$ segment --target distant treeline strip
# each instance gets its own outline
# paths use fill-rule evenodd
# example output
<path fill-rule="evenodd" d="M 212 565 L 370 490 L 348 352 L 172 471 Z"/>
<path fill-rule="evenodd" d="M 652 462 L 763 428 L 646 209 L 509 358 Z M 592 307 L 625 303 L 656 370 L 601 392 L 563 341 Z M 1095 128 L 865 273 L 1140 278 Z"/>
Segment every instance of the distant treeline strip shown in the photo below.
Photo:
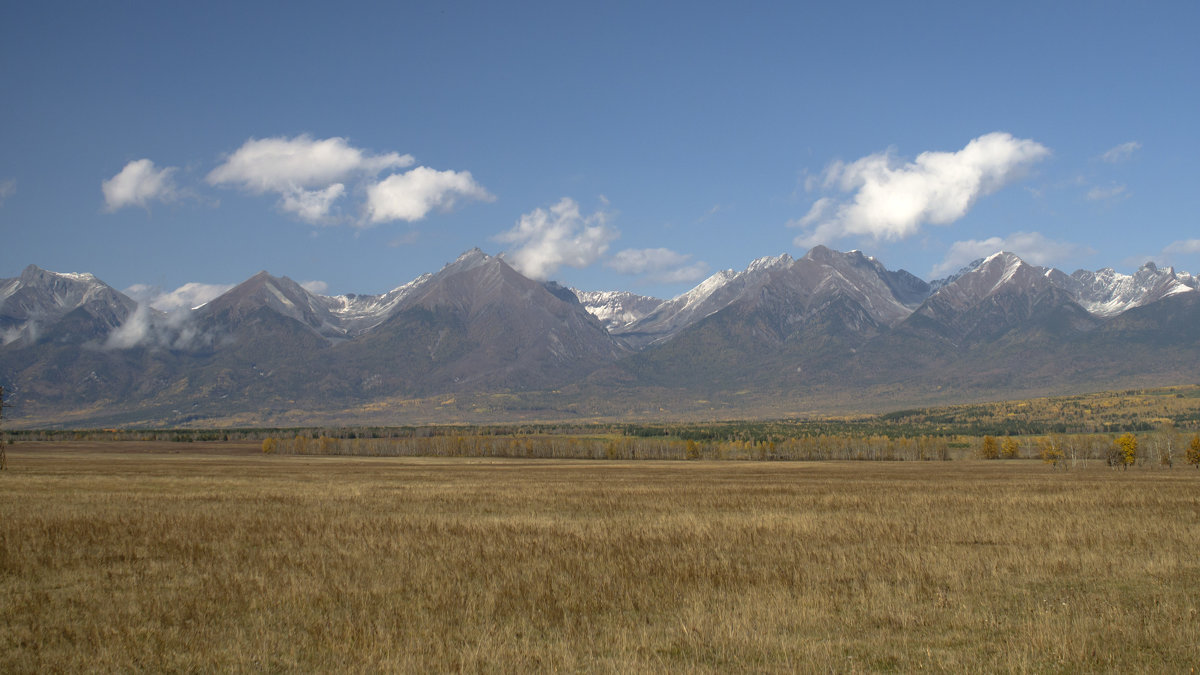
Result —
<path fill-rule="evenodd" d="M 824 436 L 819 438 L 752 441 L 701 441 L 677 438 L 628 436 L 592 437 L 553 435 L 498 436 L 494 435 L 446 435 L 400 438 L 342 438 L 323 436 L 314 439 L 304 435 L 263 439 L 263 451 L 268 453 L 404 457 L 475 457 L 634 460 L 650 459 L 673 460 L 700 459 L 735 460 L 825 460 L 831 459 L 912 461 L 949 460 L 963 453 L 946 439 L 926 436 L 908 439 L 894 439 L 883 437 Z"/>
<path fill-rule="evenodd" d="M 638 460 L 650 459 L 673 460 L 691 459 L 781 461 L 855 460 L 860 461 L 939 461 L 984 457 L 986 438 L 919 436 L 899 439 L 885 436 L 829 435 L 778 440 L 716 440 L 702 441 L 666 437 L 534 435 L 444 435 L 383 438 L 341 438 L 329 436 L 313 437 L 302 435 L 264 438 L 262 445 L 264 453 L 398 457 L 467 457 Z M 1053 447 L 1063 461 L 1076 462 L 1107 459 L 1115 441 L 1110 435 L 1097 434 L 1066 437 L 1026 438 L 1023 444 L 1014 439 L 1007 442 L 1004 457 L 1015 459 L 1043 456 L 1047 447 Z M 1155 435 L 1152 448 L 1182 448 L 1183 439 L 1170 438 L 1170 445 Z"/>

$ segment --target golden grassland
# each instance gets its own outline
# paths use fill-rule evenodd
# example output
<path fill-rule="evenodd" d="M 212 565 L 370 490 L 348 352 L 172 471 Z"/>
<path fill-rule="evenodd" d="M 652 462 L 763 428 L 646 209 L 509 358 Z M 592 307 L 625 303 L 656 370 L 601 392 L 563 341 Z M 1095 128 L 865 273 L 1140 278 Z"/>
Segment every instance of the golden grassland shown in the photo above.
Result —
<path fill-rule="evenodd" d="M 875 462 L 711 462 L 263 456 L 258 444 L 24 443 L 9 448 L 9 469 L 0 476 L 0 672 L 261 670 L 540 671 L 791 671 L 1186 672 L 1200 662 L 1200 472 L 1191 467 L 1111 470 L 1099 462 L 1064 473 L 1035 461 Z"/>

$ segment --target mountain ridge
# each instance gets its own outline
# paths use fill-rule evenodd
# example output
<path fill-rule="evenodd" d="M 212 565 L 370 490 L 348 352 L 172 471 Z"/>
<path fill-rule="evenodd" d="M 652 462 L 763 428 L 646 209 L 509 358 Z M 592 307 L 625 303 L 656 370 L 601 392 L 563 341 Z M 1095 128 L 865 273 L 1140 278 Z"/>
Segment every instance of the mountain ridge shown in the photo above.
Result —
<path fill-rule="evenodd" d="M 1186 332 L 1200 326 L 1200 293 L 1193 275 L 1150 264 L 1127 276 L 1108 269 L 1070 273 L 1034 265 L 1003 251 L 979 260 L 945 279 L 926 282 L 902 270 L 890 271 L 872 256 L 818 246 L 796 259 L 787 254 L 756 259 L 742 271 L 721 270 L 687 292 L 666 300 L 617 291 L 587 292 L 526 278 L 498 257 L 473 248 L 446 265 L 382 294 L 327 296 L 312 293 L 288 278 L 261 272 L 197 308 L 165 313 L 138 303 L 89 274 L 49 272 L 31 265 L 17 278 L 0 279 L 0 376 L 18 421 L 64 424 L 93 420 L 156 425 L 218 419 L 267 420 L 292 415 L 372 410 L 383 419 L 405 419 L 392 402 L 459 395 L 482 403 L 446 415 L 469 420 L 492 413 L 552 418 L 610 414 L 619 409 L 661 408 L 661 414 L 755 415 L 840 405 L 896 405 L 954 395 L 983 398 L 1003 393 L 1064 391 L 1129 382 L 1174 384 L 1200 376 L 1200 344 Z"/>

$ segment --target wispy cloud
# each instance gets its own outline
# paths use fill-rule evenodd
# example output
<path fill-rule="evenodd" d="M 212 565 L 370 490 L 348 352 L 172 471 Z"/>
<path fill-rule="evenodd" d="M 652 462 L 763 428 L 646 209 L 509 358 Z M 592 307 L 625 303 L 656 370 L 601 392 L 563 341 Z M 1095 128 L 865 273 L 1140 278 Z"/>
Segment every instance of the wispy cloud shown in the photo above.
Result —
<path fill-rule="evenodd" d="M 152 160 L 143 158 L 129 162 L 120 172 L 111 178 L 102 182 L 101 186 L 105 201 L 105 211 L 114 212 L 126 206 L 135 206 L 147 208 L 151 201 L 172 201 L 177 195 L 177 190 L 172 177 L 177 168 L 171 167 L 157 168 Z"/>
<path fill-rule="evenodd" d="M 692 255 L 680 253 L 666 248 L 650 248 L 646 249 L 625 249 L 616 253 L 605 265 L 621 274 L 639 276 L 649 281 L 665 283 L 695 282 L 705 277 L 709 269 L 709 265 L 702 261 L 691 262 Z"/>
<path fill-rule="evenodd" d="M 1142 148 L 1142 143 L 1135 141 L 1132 141 L 1120 144 L 1104 152 L 1100 157 L 1101 160 L 1110 163 L 1117 163 L 1125 161 L 1131 158 L 1133 154 Z"/>
<path fill-rule="evenodd" d="M 584 215 L 574 200 L 565 197 L 548 209 L 539 208 L 521 216 L 514 227 L 493 237 L 498 241 L 515 245 L 514 249 L 501 255 L 522 274 L 534 279 L 545 280 L 563 266 L 582 268 L 594 264 L 607 250 L 610 245 L 620 234 L 608 225 L 609 214 L 601 209 L 589 215 Z"/>
<path fill-rule="evenodd" d="M 1200 254 L 1200 239 L 1194 238 L 1174 241 L 1165 246 L 1158 255 L 1129 256 L 1124 262 L 1129 266 L 1139 266 L 1147 260 L 1152 259 L 1168 265 L 1187 265 L 1193 273 L 1198 271 L 1195 266 L 1197 258 Z"/>
<path fill-rule="evenodd" d="M 956 242 L 951 245 L 943 261 L 932 268 L 932 276 L 936 278 L 951 273 L 976 260 L 1001 251 L 1013 252 L 1027 262 L 1037 265 L 1054 265 L 1073 258 L 1093 254 L 1094 250 L 1087 246 L 1051 239 L 1038 232 L 1016 232 L 1004 237 L 996 236 L 980 240 L 968 240 Z"/>
<path fill-rule="evenodd" d="M 0 207 L 2 207 L 7 199 L 15 193 L 16 189 L 16 181 L 13 179 L 6 179 L 4 180 L 0 180 Z"/>
<path fill-rule="evenodd" d="M 1090 201 L 1103 201 L 1112 200 L 1126 195 L 1126 186 L 1122 184 L 1120 185 L 1113 185 L 1106 187 L 1092 187 L 1086 194 L 1086 198 Z"/>
<path fill-rule="evenodd" d="M 1200 253 L 1200 239 L 1188 239 L 1186 240 L 1179 240 L 1171 243 L 1164 248 L 1164 253 L 1171 254 L 1196 254 Z"/>
<path fill-rule="evenodd" d="M 694 222 L 701 223 L 715 216 L 723 210 L 721 204 L 715 204 L 710 208 Z"/>
<path fill-rule="evenodd" d="M 300 282 L 300 286 L 309 292 L 318 295 L 326 293 L 328 290 L 328 283 L 320 280 L 312 280 Z"/>
<path fill-rule="evenodd" d="M 367 188 L 366 217 L 371 224 L 396 220 L 413 221 L 421 220 L 433 209 L 447 210 L 453 207 L 458 199 L 471 199 L 483 201 L 493 201 L 495 197 L 477 183 L 469 172 L 441 171 L 422 166 L 403 173 L 393 175 Z"/>
<path fill-rule="evenodd" d="M 104 347 L 111 349 L 127 349 L 137 347 L 188 349 L 211 343 L 215 336 L 201 331 L 192 319 L 191 310 L 213 300 L 230 289 L 232 285 L 199 283 L 191 282 L 170 291 L 165 291 L 155 285 L 135 284 L 125 289 L 124 293 L 139 303 L 137 307 L 120 326 L 108 335 Z"/>
<path fill-rule="evenodd" d="M 416 230 L 410 230 L 395 237 L 387 242 L 387 246 L 394 248 L 415 244 L 420 238 L 420 233 Z"/>
<path fill-rule="evenodd" d="M 189 282 L 171 291 L 165 291 L 159 287 L 143 284 L 135 284 L 123 290 L 125 294 L 139 303 L 160 311 L 169 312 L 180 310 L 188 310 L 205 304 L 233 288 L 233 285 Z"/>
<path fill-rule="evenodd" d="M 910 162 L 901 162 L 889 151 L 866 156 L 850 163 L 835 162 L 825 169 L 820 188 L 842 194 L 819 197 L 805 216 L 788 224 L 806 230 L 794 240 L 798 246 L 811 246 L 849 236 L 888 241 L 903 239 L 918 233 L 924 224 L 946 225 L 961 219 L 979 198 L 994 192 L 1022 176 L 1030 166 L 1051 154 L 1046 147 L 1032 140 L 1016 138 L 1007 133 L 995 132 L 973 139 L 961 150 L 954 152 L 924 152 Z"/>

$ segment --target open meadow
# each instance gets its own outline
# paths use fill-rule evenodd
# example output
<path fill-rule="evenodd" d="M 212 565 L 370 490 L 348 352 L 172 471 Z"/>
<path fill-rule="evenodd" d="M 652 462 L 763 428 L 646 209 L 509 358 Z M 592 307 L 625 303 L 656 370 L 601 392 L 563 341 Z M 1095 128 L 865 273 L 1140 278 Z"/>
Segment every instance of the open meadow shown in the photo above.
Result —
<path fill-rule="evenodd" d="M 349 457 L 262 454 L 259 443 L 25 442 L 8 449 L 9 471 L 0 472 L 0 672 L 371 670 L 434 671 L 698 671 L 1185 672 L 1200 665 L 1200 472 L 1193 467 L 1112 469 L 1097 460 L 1065 472 L 1031 460 L 889 462 L 630 461 Z"/>

